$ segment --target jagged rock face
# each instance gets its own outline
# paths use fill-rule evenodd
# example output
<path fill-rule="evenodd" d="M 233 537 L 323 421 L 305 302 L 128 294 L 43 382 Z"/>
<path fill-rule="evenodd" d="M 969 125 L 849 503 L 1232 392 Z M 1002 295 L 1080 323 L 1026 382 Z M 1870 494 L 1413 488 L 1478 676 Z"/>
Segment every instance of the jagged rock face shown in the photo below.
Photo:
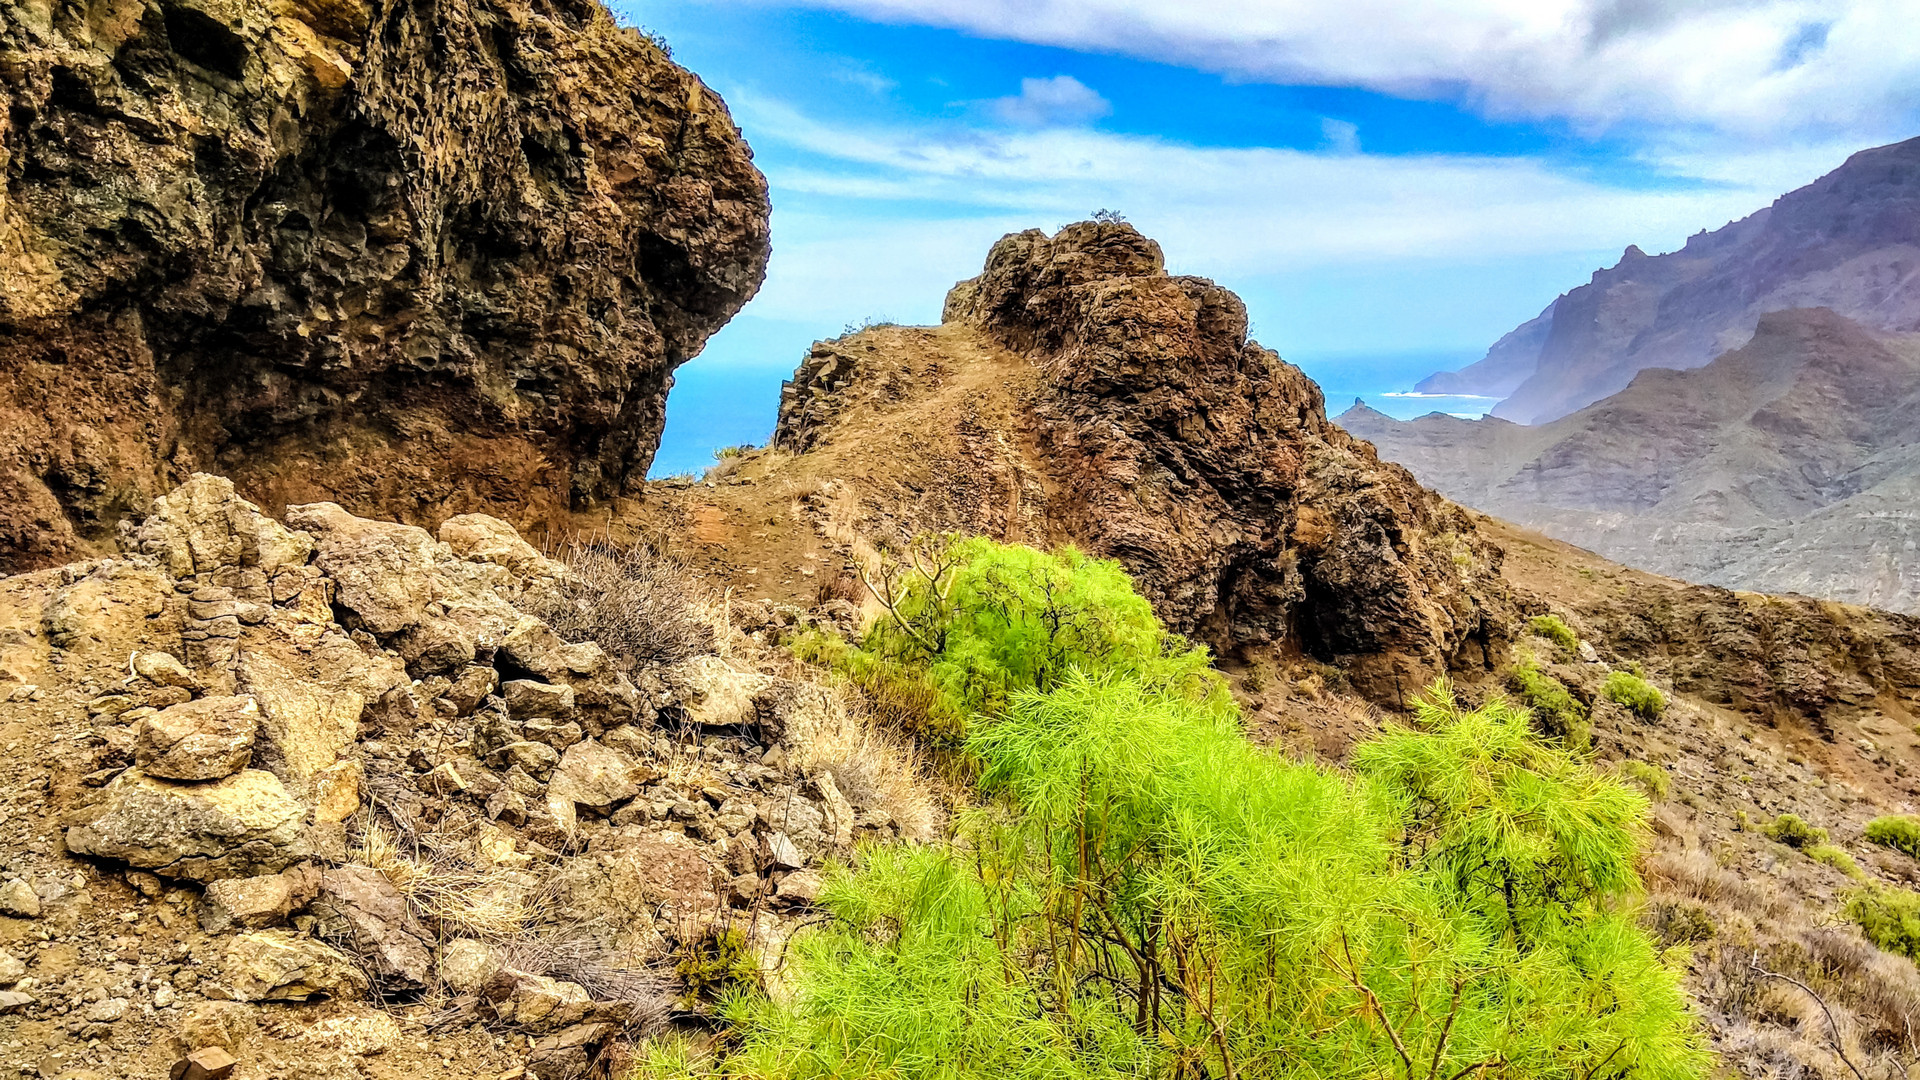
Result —
<path fill-rule="evenodd" d="M 1159 246 L 1126 225 L 1083 223 L 1050 238 L 1036 230 L 1006 237 L 993 248 L 982 276 L 956 286 L 946 303 L 946 321 L 970 324 L 1031 357 L 1043 374 L 1029 424 L 1045 482 L 1048 530 L 1125 565 L 1171 627 L 1203 638 L 1220 651 L 1274 647 L 1346 663 L 1360 688 L 1380 700 L 1403 698 L 1448 667 L 1483 668 L 1502 630 L 1499 550 L 1479 539 L 1466 516 L 1326 419 L 1321 391 L 1300 371 L 1247 337 L 1247 311 L 1234 293 L 1204 278 L 1167 275 Z"/>
<path fill-rule="evenodd" d="M 768 253 L 767 189 L 720 98 L 593 0 L 324 0 L 296 5 L 285 0 L 96 0 L 70 5 L 0 0 L 0 171 L 0 572 L 60 561 L 110 541 L 115 523 L 196 469 L 218 468 L 267 508 L 326 499 L 361 513 L 421 523 L 480 508 L 528 521 L 615 493 L 644 474 L 658 440 L 671 373 L 758 289 Z"/>

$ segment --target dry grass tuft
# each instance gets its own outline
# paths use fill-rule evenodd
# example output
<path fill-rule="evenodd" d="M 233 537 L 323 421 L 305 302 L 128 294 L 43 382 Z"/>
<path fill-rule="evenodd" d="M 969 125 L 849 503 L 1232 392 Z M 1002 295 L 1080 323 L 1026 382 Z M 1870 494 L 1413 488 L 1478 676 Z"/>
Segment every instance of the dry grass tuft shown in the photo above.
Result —
<path fill-rule="evenodd" d="M 567 642 L 596 642 L 617 663 L 629 668 L 638 664 L 672 664 L 712 651 L 716 642 L 711 598 L 683 566 L 640 545 L 624 546 L 603 540 L 574 541 L 554 554 L 570 571 L 546 602 L 535 602 L 531 613 L 543 618 Z"/>
<path fill-rule="evenodd" d="M 416 913 L 436 923 L 445 934 L 498 941 L 512 939 L 548 915 L 549 900 L 535 877 L 523 871 L 488 864 L 469 843 L 462 845 L 459 837 L 443 834 L 435 836 L 435 846 L 407 850 L 385 826 L 375 820 L 362 832 L 359 860 L 394 883 Z"/>
<path fill-rule="evenodd" d="M 938 796 L 939 787 L 931 772 L 906 743 L 884 732 L 863 713 L 859 697 L 843 682 L 801 681 L 787 722 L 796 763 L 807 773 L 831 772 L 838 787 L 854 804 L 880 808 L 890 815 L 908 841 L 929 842 L 938 836 L 945 817 Z"/>
<path fill-rule="evenodd" d="M 524 935 L 503 945 L 501 954 L 504 967 L 576 983 L 586 990 L 593 1000 L 601 1002 L 624 1002 L 633 1006 L 629 1026 L 645 1032 L 662 1028 L 675 1001 L 676 984 L 672 976 L 652 965 L 631 963 L 625 956 L 584 931 L 577 928 L 552 933 Z"/>

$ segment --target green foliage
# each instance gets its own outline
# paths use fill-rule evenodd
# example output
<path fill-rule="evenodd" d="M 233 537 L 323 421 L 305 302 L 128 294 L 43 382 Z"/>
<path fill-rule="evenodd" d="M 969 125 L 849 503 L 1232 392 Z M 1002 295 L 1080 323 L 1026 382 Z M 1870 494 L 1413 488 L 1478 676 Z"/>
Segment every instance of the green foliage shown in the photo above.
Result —
<path fill-rule="evenodd" d="M 1700 904 L 1688 901 L 1660 903 L 1649 914 L 1647 922 L 1663 946 L 1692 945 L 1712 939 L 1717 933 L 1717 928 L 1706 908 Z"/>
<path fill-rule="evenodd" d="M 1907 815 L 1891 815 L 1876 818 L 1866 826 L 1865 836 L 1868 841 L 1903 852 L 1915 858 L 1920 858 L 1920 818 Z"/>
<path fill-rule="evenodd" d="M 1544 733 L 1561 739 L 1570 747 L 1583 750 L 1590 744 L 1590 728 L 1587 708 L 1574 697 L 1561 682 L 1543 670 L 1530 658 L 1524 658 L 1512 666 L 1508 681 L 1509 687 L 1532 712 L 1535 721 Z"/>
<path fill-rule="evenodd" d="M 1920 894 L 1901 888 L 1869 886 L 1852 894 L 1843 910 L 1845 917 L 1857 924 L 1868 939 L 1883 950 L 1920 960 Z"/>
<path fill-rule="evenodd" d="M 1664 801 L 1671 792 L 1671 777 L 1666 770 L 1657 765 L 1632 759 L 1626 759 L 1616 763 L 1616 771 L 1621 778 L 1639 785 L 1652 800 Z"/>
<path fill-rule="evenodd" d="M 1530 631 L 1534 634 L 1550 641 L 1569 654 L 1573 653 L 1578 649 L 1579 639 L 1575 632 L 1557 615 L 1547 614 L 1532 617 L 1528 624 Z"/>
<path fill-rule="evenodd" d="M 1611 671 L 1602 686 L 1601 692 L 1606 698 L 1624 706 L 1644 719 L 1657 719 L 1664 711 L 1668 702 L 1663 693 L 1638 674 L 1624 670 Z"/>
<path fill-rule="evenodd" d="M 713 450 L 713 455 L 717 462 L 740 458 L 758 449 L 754 444 L 746 443 L 720 447 Z"/>
<path fill-rule="evenodd" d="M 957 747 L 964 740 L 968 720 L 960 705 L 933 683 L 924 666 L 909 665 L 846 643 L 843 639 L 810 628 L 788 642 L 788 647 L 799 659 L 829 667 L 861 689 L 870 701 L 875 719 L 885 727 L 911 734 L 936 747 Z"/>
<path fill-rule="evenodd" d="M 1147 685 L 1197 697 L 1222 710 L 1232 706 L 1225 683 L 1211 670 L 1208 652 L 1166 632 L 1117 561 L 1092 559 L 1070 546 L 1049 552 L 977 538 L 943 538 L 883 571 L 876 590 L 889 612 L 868 631 L 863 651 L 896 663 L 924 665 L 929 679 L 962 714 L 1000 714 L 1012 694 L 1027 689 L 1046 691 L 1072 670 L 1124 672 Z"/>
<path fill-rule="evenodd" d="M 1843 849 L 1828 843 L 1816 843 L 1804 849 L 1808 857 L 1819 863 L 1835 868 L 1856 881 L 1864 882 L 1866 877 L 1850 854 Z"/>
<path fill-rule="evenodd" d="M 742 929 L 723 925 L 685 943 L 679 948 L 675 971 L 686 989 L 682 1002 L 690 1007 L 701 1002 L 717 1002 L 740 988 L 758 983 L 759 969 Z"/>
<path fill-rule="evenodd" d="M 1762 829 L 1763 834 L 1771 839 L 1795 848 L 1804 848 L 1827 843 L 1829 836 L 1828 830 L 1810 825 L 1791 812 L 1779 816 Z"/>

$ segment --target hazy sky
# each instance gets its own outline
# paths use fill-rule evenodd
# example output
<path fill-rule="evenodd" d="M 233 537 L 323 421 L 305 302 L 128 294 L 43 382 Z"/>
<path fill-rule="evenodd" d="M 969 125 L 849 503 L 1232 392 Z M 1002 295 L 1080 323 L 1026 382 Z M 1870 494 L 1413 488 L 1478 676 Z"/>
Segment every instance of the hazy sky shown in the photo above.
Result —
<path fill-rule="evenodd" d="M 1836 166 L 1851 151 L 1920 133 L 1920 37 L 1909 0 L 1746 2 L 1742 0 L 1455 0 L 623 0 L 616 12 L 665 36 L 677 57 L 725 96 L 773 187 L 775 257 L 762 293 L 694 364 L 711 377 L 729 369 L 761 382 L 795 363 L 808 342 L 866 318 L 935 322 L 947 287 L 978 271 L 990 242 L 1012 229 L 1053 227 L 1110 207 L 1162 242 L 1172 270 L 1214 277 L 1247 299 L 1257 337 L 1284 355 L 1480 350 L 1633 243 L 1655 253 L 1752 211 Z"/>

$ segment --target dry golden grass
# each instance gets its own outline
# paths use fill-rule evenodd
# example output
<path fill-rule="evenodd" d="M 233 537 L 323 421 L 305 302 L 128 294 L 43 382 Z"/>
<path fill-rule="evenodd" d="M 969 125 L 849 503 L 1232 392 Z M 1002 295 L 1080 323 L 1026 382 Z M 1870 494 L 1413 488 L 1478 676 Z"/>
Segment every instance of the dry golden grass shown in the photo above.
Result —
<path fill-rule="evenodd" d="M 363 831 L 358 855 L 363 864 L 381 873 L 399 889 L 416 913 L 438 926 L 443 934 L 498 940 L 514 938 L 547 915 L 548 901 L 537 879 L 525 872 L 488 863 L 473 846 L 472 838 L 440 833 L 433 849 L 407 850 L 386 827 L 375 820 Z"/>
<path fill-rule="evenodd" d="M 808 680 L 800 682 L 788 719 L 789 738 L 797 765 L 806 773 L 830 772 L 841 791 L 855 804 L 879 808 L 891 816 L 906 840 L 925 843 L 937 837 L 946 818 L 941 804 L 952 799 L 907 743 L 882 731 L 864 714 L 860 699 L 845 683 Z"/>

